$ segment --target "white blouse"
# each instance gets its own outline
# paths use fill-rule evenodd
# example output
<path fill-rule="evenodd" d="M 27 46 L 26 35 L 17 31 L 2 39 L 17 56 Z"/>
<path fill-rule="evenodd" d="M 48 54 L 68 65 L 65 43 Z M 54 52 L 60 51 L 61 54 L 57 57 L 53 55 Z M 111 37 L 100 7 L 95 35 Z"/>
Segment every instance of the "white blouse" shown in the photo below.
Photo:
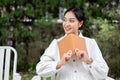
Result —
<path fill-rule="evenodd" d="M 104 59 L 103 58 L 102 54 L 95 40 L 93 39 L 89 39 L 91 38 L 84 37 L 81 35 L 78 36 L 81 37 L 85 39 L 88 52 L 88 56 L 93 59 L 93 62 L 90 64 L 86 64 L 86 63 L 79 60 L 76 56 L 72 56 L 72 57 L 67 64 L 66 64 L 59 69 L 56 69 L 57 64 L 60 59 L 59 51 L 57 43 L 63 38 L 63 37 L 59 39 L 54 39 L 49 46 L 45 51 L 43 55 L 41 56 L 40 61 L 37 65 L 36 68 L 36 73 L 41 76 L 44 77 L 48 77 L 54 75 L 56 76 L 56 80 L 115 80 L 107 76 L 109 68 L 108 67 Z"/>

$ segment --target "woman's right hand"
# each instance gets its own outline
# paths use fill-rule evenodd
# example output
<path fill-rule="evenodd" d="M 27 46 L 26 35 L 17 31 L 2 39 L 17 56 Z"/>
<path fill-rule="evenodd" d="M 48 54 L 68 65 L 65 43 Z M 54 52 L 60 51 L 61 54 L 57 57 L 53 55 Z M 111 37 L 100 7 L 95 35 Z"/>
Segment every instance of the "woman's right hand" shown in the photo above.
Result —
<path fill-rule="evenodd" d="M 62 66 L 66 64 L 70 59 L 72 56 L 73 55 L 71 50 L 69 50 L 66 54 L 65 52 L 62 58 L 58 63 L 56 67 L 56 69 L 58 69 Z"/>

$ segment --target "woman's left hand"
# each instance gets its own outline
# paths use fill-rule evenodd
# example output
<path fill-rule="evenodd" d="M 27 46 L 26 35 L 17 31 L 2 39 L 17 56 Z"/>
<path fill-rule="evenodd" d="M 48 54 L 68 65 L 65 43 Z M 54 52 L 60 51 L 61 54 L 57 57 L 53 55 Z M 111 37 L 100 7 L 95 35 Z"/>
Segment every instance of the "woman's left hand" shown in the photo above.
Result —
<path fill-rule="evenodd" d="M 88 55 L 85 51 L 81 50 L 78 50 L 80 49 L 76 48 L 75 51 L 76 56 L 82 61 L 88 64 L 92 63 L 93 60 L 91 58 L 90 59 Z"/>

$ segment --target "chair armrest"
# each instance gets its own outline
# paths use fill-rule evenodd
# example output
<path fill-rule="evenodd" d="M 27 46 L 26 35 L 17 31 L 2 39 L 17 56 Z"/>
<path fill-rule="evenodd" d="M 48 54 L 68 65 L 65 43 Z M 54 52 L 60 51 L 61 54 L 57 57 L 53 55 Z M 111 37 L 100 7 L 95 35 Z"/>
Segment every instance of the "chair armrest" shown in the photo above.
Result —
<path fill-rule="evenodd" d="M 19 73 L 15 73 L 13 76 L 13 80 L 21 80 L 22 77 L 21 76 Z"/>

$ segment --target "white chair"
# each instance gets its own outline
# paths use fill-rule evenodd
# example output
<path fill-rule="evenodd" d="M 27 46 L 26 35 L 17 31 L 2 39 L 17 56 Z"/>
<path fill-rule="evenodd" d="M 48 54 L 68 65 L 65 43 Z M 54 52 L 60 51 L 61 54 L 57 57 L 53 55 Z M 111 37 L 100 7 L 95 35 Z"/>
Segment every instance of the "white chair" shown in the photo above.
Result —
<path fill-rule="evenodd" d="M 17 66 L 17 52 L 13 47 L 7 46 L 0 46 L 0 80 L 9 80 L 10 72 L 10 66 L 11 54 L 15 55 L 14 56 L 13 63 L 13 70 L 12 74 L 13 78 L 12 76 L 13 79 L 11 80 L 21 80 L 21 78 L 20 74 L 16 72 Z"/>

